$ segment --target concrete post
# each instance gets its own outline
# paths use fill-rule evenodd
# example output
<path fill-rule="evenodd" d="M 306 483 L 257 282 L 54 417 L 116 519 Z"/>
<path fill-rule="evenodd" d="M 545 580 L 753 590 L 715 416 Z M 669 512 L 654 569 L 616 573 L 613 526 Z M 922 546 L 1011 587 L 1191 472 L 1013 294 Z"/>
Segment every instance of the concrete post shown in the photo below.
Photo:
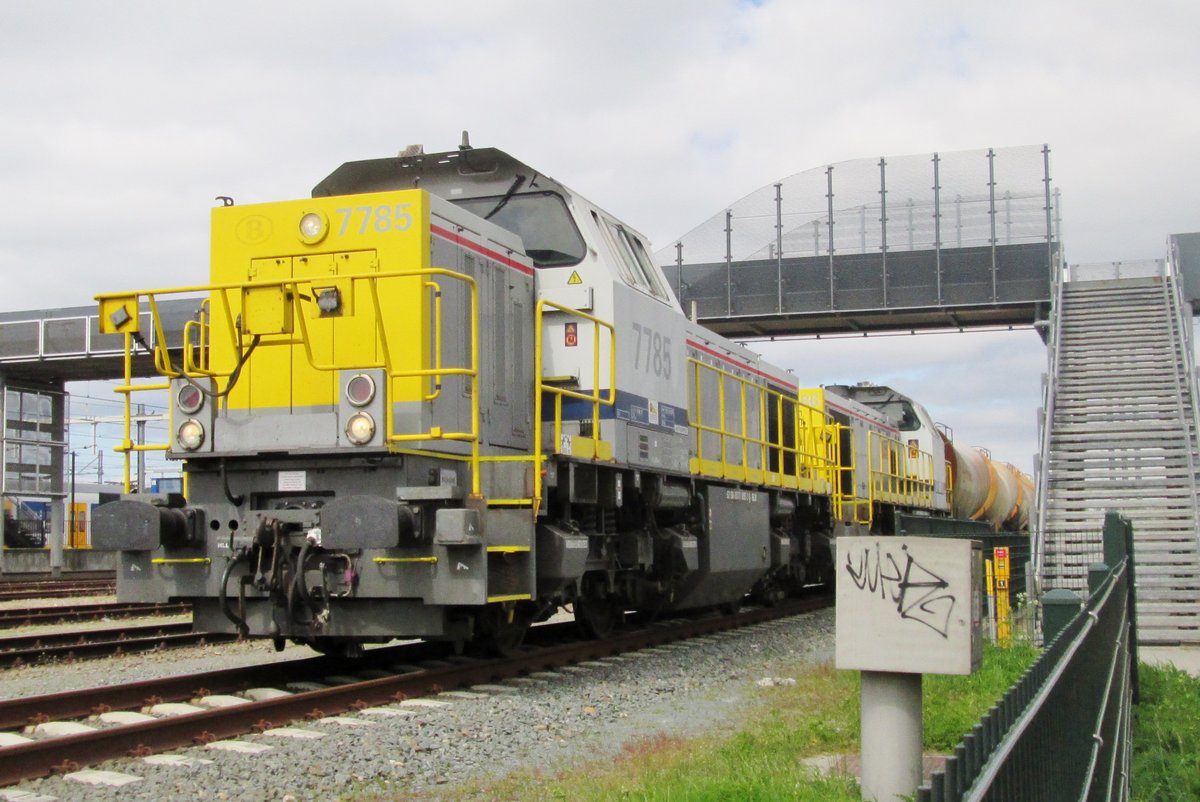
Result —
<path fill-rule="evenodd" d="M 912 796 L 921 781 L 922 771 L 922 674 L 861 671 L 861 732 L 862 766 L 861 787 L 863 801 L 898 802 Z"/>
<path fill-rule="evenodd" d="M 68 438 L 66 424 L 67 417 L 65 387 L 60 381 L 49 393 L 51 400 L 51 443 L 51 490 L 52 496 L 49 501 L 50 523 L 49 543 L 50 547 L 50 565 L 51 573 L 56 575 L 61 573 L 64 566 L 64 548 L 66 541 L 66 505 L 64 489 L 65 462 L 63 458 Z"/>
<path fill-rule="evenodd" d="M 61 574 L 64 564 L 65 518 L 65 500 L 61 497 L 57 497 L 50 500 L 49 504 L 50 522 L 50 533 L 48 538 L 50 549 L 50 570 L 53 575 Z"/>

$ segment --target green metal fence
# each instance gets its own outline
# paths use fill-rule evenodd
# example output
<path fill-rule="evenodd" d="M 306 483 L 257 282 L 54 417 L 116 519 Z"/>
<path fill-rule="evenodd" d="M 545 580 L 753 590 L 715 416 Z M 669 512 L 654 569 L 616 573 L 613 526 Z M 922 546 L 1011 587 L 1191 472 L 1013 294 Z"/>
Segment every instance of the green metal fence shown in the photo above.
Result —
<path fill-rule="evenodd" d="M 1092 565 L 1089 571 L 1089 596 L 1085 602 L 1068 589 L 1053 590 L 1043 596 L 1045 648 L 1041 656 L 959 744 L 942 771 L 933 774 L 929 783 L 918 788 L 918 802 L 1002 801 L 1111 800 L 1123 802 L 1129 798 L 1131 753 L 1131 705 L 1137 701 L 1136 639 L 1132 529 L 1128 521 L 1111 511 L 1106 517 L 1103 535 L 1104 562 Z"/>

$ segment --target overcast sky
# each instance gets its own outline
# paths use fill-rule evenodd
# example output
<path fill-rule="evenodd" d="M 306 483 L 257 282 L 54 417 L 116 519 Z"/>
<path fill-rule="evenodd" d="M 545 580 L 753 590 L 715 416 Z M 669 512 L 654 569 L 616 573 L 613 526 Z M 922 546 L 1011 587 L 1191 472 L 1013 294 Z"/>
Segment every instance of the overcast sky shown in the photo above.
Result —
<path fill-rule="evenodd" d="M 410 142 L 448 150 L 468 128 L 475 146 L 497 146 L 562 181 L 664 246 L 748 192 L 793 173 L 846 159 L 1049 143 L 1052 177 L 1063 194 L 1064 245 L 1069 262 L 1162 258 L 1169 233 L 1196 230 L 1200 69 L 1200 6 L 1193 2 L 737 2 L 733 0 L 546 2 L 59 2 L 0 2 L 0 311 L 89 303 L 96 292 L 191 283 L 206 278 L 208 209 L 219 194 L 242 203 L 300 197 L 342 161 L 391 155 Z M 865 379 L 895 382 L 965 438 L 1030 469 L 1044 352 L 1036 335 L 1024 332 L 769 345 L 761 349 L 808 384 Z"/>

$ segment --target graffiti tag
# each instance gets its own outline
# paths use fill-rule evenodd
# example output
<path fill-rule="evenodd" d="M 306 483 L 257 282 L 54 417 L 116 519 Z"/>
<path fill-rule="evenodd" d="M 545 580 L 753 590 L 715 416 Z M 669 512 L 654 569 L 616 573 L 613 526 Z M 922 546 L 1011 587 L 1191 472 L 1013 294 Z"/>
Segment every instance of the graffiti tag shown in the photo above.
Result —
<path fill-rule="evenodd" d="M 956 604 L 956 598 L 945 579 L 923 566 L 909 553 L 907 546 L 901 546 L 898 554 L 876 542 L 873 548 L 846 549 L 845 571 L 858 589 L 893 603 L 901 618 L 914 621 L 932 629 L 944 638 L 948 638 L 950 617 Z"/>

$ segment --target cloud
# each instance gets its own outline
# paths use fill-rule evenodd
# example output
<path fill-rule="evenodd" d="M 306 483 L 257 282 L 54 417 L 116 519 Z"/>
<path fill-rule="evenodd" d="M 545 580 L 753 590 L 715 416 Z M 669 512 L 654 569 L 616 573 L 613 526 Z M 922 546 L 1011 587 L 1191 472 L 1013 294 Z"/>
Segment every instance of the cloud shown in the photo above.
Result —
<path fill-rule="evenodd" d="M 990 449 L 994 456 L 1031 473 L 1037 444 L 1037 410 L 1041 403 L 1041 375 L 1046 369 L 1046 351 L 1036 333 L 1026 330 L 859 337 L 840 337 L 768 343 L 751 343 L 751 347 L 763 353 L 771 362 L 794 371 L 801 386 L 857 383 L 861 381 L 887 385 L 921 402 L 937 422 L 950 426 L 957 441 Z"/>
<path fill-rule="evenodd" d="M 1194 228 L 1200 161 L 1192 157 L 1200 113 L 1195 103 L 1200 52 L 1193 44 L 1200 6 L 1178 2 L 965 4 L 941 0 L 911 4 L 706 0 L 581 2 L 341 3 L 335 12 L 319 2 L 186 4 L 121 0 L 113 3 L 7 4 L 0 13 L 0 104 L 6 115 L 0 130 L 0 272 L 7 278 L 1 311 L 88 303 L 95 292 L 196 281 L 206 273 L 208 210 L 217 194 L 247 202 L 299 197 L 342 161 L 388 155 L 415 141 L 433 150 L 454 147 L 465 127 L 476 145 L 497 145 L 566 183 L 664 246 L 740 197 L 793 173 L 847 159 L 1048 142 L 1054 180 L 1062 192 L 1066 252 L 1071 262 L 1163 257 L 1167 234 Z M 933 338 L 873 338 L 853 348 L 828 340 L 767 348 L 811 382 L 871 379 L 905 384 L 966 437 L 1028 457 L 1043 353 L 1033 335 L 1011 334 L 1022 345 L 991 347 L 988 334 Z"/>

